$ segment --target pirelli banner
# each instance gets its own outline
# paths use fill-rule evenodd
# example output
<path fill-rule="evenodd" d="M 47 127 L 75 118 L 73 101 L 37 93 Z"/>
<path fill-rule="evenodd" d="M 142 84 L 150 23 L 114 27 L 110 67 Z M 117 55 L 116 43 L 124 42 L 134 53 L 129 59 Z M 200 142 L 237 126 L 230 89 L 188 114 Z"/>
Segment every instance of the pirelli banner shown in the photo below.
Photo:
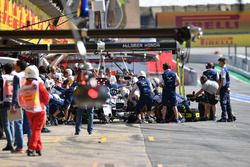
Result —
<path fill-rule="evenodd" d="M 204 32 L 204 36 L 202 39 L 192 43 L 192 47 L 208 47 L 227 46 L 233 44 L 244 46 L 250 46 L 250 12 L 232 12 L 226 11 L 228 12 L 169 12 L 157 13 L 156 18 L 158 28 L 175 27 L 182 27 L 188 25 L 194 25 L 202 27 Z"/>

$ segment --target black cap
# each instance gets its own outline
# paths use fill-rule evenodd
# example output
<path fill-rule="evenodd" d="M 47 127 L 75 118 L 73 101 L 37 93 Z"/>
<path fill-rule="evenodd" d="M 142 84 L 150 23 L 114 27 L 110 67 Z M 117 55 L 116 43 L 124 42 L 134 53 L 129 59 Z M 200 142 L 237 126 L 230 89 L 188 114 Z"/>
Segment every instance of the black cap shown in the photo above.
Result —
<path fill-rule="evenodd" d="M 44 74 L 47 73 L 47 70 L 45 66 L 40 66 L 39 68 L 39 72 L 40 74 Z"/>
<path fill-rule="evenodd" d="M 214 64 L 212 62 L 208 62 L 206 65 L 206 67 L 207 69 L 212 68 L 214 68 Z"/>
<path fill-rule="evenodd" d="M 167 70 L 171 68 L 170 64 L 168 63 L 164 63 L 163 66 L 163 70 Z"/>
<path fill-rule="evenodd" d="M 217 60 L 220 62 L 225 62 L 226 60 L 226 58 L 221 57 Z"/>

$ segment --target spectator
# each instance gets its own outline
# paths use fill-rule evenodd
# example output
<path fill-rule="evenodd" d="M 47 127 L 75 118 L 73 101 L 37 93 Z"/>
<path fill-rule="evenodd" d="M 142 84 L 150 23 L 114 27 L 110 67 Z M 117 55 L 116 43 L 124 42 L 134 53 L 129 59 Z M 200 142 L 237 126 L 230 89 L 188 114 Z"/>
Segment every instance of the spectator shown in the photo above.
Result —
<path fill-rule="evenodd" d="M 16 108 L 20 108 L 18 101 L 18 92 L 21 86 L 24 84 L 25 80 L 24 75 L 24 71 L 27 65 L 27 64 L 25 61 L 19 60 L 16 62 L 15 69 L 16 73 L 17 72 L 13 79 L 13 93 L 12 104 L 10 110 L 10 112 L 16 112 Z M 28 142 L 31 135 L 31 131 L 27 117 L 26 113 L 25 111 L 21 109 L 21 111 L 23 115 L 23 119 L 15 121 L 14 122 L 15 132 L 15 136 L 16 148 L 11 152 L 14 153 L 23 153 L 23 131 L 26 131 L 28 135 Z"/>
<path fill-rule="evenodd" d="M 8 113 L 7 113 L 10 108 L 11 102 L 12 102 L 13 90 L 13 78 L 14 76 L 10 73 L 12 73 L 13 67 L 11 64 L 8 63 L 4 65 L 4 75 L 2 75 L 3 83 L 1 86 L 1 90 L 2 90 L 1 94 L 4 96 L 2 96 L 1 105 L 2 110 L 1 113 L 2 123 L 5 134 L 6 135 L 7 143 L 6 147 L 1 150 L 6 151 L 10 151 L 14 150 L 13 146 L 14 142 L 13 143 L 14 137 L 14 125 L 13 121 L 9 121 L 8 118 Z"/>
<path fill-rule="evenodd" d="M 55 85 L 61 87 L 62 85 L 62 76 L 58 74 L 56 74 L 54 81 L 55 81 Z"/>
<path fill-rule="evenodd" d="M 65 70 L 63 74 L 64 74 L 65 79 L 62 85 L 63 85 L 64 88 L 68 89 L 72 83 L 73 83 L 71 78 L 73 73 L 71 69 L 69 69 L 69 68 Z"/>
<path fill-rule="evenodd" d="M 39 69 L 39 78 L 37 78 L 42 80 L 44 84 L 47 82 L 54 83 L 53 79 L 51 79 L 48 77 L 48 73 L 46 67 L 44 66 L 40 66 Z M 45 107 L 47 108 L 46 110 L 45 118 L 44 127 L 42 129 L 42 133 L 50 133 L 51 131 L 47 128 L 46 127 L 47 116 L 46 115 L 47 115 L 51 114 L 49 112 L 49 106 Z"/>
<path fill-rule="evenodd" d="M 45 66 L 40 66 L 39 69 L 39 76 L 40 78 L 43 82 L 44 84 L 48 78 L 47 73 L 48 75 L 48 73 Z"/>
<path fill-rule="evenodd" d="M 0 83 L 3 84 L 2 71 L 2 65 L 0 62 Z M 4 132 L 3 128 L 2 123 L 0 123 L 0 139 L 2 139 L 3 135 L 3 130 Z M 3 96 L 1 93 L 0 95 L 0 99 L 2 102 L 3 98 Z M 2 122 L 1 119 L 2 121 L 1 115 L 0 113 L 0 122 Z M 2 108 L 0 108 L 0 112 L 2 112 Z"/>
<path fill-rule="evenodd" d="M 50 72 L 48 76 L 52 79 L 56 79 L 55 78 L 58 73 L 57 72 L 57 68 L 55 66 L 51 66 L 50 68 Z"/>
<path fill-rule="evenodd" d="M 219 75 L 219 82 L 218 80 L 219 86 L 218 93 L 220 96 L 220 103 L 222 112 L 221 117 L 221 119 L 217 121 L 220 122 L 232 122 L 236 120 L 236 117 L 233 115 L 231 107 L 230 98 L 230 77 L 229 72 L 226 66 L 226 59 L 221 57 L 221 58 L 218 59 L 219 64 L 222 69 Z M 228 115 L 228 119 L 227 117 Z"/>
<path fill-rule="evenodd" d="M 108 68 L 106 68 L 106 74 L 109 80 L 111 85 L 113 85 L 117 84 L 117 81 L 115 76 L 113 75 L 112 74 L 110 69 Z"/>

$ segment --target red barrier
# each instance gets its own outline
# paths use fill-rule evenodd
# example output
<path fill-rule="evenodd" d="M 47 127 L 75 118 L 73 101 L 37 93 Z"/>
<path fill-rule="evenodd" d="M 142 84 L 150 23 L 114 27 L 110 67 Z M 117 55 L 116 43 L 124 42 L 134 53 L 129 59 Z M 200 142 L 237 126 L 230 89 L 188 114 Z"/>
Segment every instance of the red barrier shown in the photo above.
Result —
<path fill-rule="evenodd" d="M 173 56 L 172 51 L 168 51 L 170 52 L 163 52 L 160 54 L 159 55 L 159 60 L 155 62 L 156 61 L 153 61 L 147 62 L 147 66 L 146 64 L 147 69 L 147 73 L 158 73 L 156 72 L 162 73 L 163 71 L 162 67 L 165 62 L 166 64 L 166 62 L 170 64 L 171 65 L 171 69 L 174 71 L 176 71 L 176 63 L 177 62 L 173 61 Z"/>

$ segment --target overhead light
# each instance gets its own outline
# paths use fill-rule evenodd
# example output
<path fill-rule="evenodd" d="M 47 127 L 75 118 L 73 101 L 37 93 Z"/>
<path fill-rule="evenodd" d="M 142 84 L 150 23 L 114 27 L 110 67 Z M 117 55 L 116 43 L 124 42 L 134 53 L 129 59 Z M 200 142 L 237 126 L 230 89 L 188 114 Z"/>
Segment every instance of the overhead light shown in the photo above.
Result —
<path fill-rule="evenodd" d="M 77 41 L 77 47 L 79 52 L 81 56 L 85 56 L 86 54 L 86 48 L 83 42 L 84 41 Z"/>

